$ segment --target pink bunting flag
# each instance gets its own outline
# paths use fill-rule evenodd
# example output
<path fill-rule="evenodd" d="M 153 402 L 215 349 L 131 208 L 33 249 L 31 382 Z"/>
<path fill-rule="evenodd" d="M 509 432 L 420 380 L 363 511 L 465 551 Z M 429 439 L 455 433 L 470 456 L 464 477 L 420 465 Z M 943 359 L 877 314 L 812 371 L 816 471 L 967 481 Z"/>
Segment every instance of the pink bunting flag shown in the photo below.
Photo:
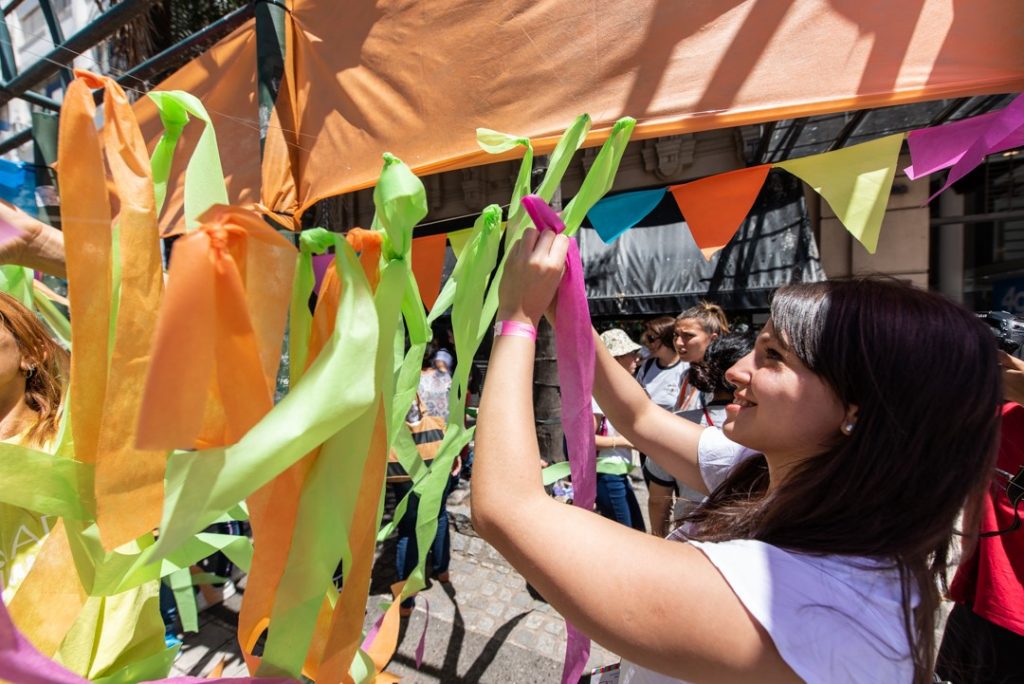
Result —
<path fill-rule="evenodd" d="M 320 289 L 325 275 L 327 271 L 331 266 L 335 256 L 334 254 L 312 254 L 312 265 L 314 276 L 314 285 L 313 292 L 319 295 Z"/>
<path fill-rule="evenodd" d="M 574 505 L 588 511 L 592 510 L 596 496 L 596 450 L 591 400 L 594 374 L 595 353 L 591 322 L 584 284 L 582 264 L 576 240 L 570 240 L 565 270 L 557 295 L 555 336 L 562 409 L 562 418 L 574 491 Z M 590 640 L 567 621 L 566 655 L 562 676 L 562 684 L 577 684 L 589 657 Z M 540 197 L 529 195 L 522 199 L 522 204 L 539 230 L 552 230 L 556 233 L 564 232 L 565 227 L 558 215 Z"/>
<path fill-rule="evenodd" d="M 912 163 L 905 171 L 912 180 L 945 168 L 952 167 L 943 186 L 929 198 L 928 203 L 979 165 L 987 155 L 1024 145 L 1024 94 L 1016 98 L 1005 108 L 999 111 L 945 125 L 912 131 L 907 135 Z"/>

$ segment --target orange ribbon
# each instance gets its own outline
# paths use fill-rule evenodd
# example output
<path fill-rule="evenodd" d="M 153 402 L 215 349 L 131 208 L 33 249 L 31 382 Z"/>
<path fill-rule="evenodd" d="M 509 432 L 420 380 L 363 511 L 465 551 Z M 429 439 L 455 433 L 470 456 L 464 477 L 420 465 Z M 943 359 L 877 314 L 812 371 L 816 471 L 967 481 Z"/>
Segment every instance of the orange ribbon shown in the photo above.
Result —
<path fill-rule="evenodd" d="M 138 437 L 140 447 L 166 449 L 220 446 L 236 442 L 272 408 L 276 373 L 288 304 L 288 287 L 294 271 L 294 247 L 249 210 L 216 205 L 202 216 L 200 229 L 177 240 L 172 254 L 165 301 L 160 313 L 149 373 L 145 386 Z"/>
<path fill-rule="evenodd" d="M 73 312 L 72 334 L 76 351 L 72 356 L 71 395 L 72 428 L 77 459 L 95 464 L 96 517 L 104 546 L 108 551 L 151 531 L 159 522 L 163 496 L 164 453 L 137 450 L 134 435 L 140 401 L 138 392 L 149 358 L 149 348 L 162 291 L 161 261 L 149 157 L 137 121 L 123 90 L 112 79 L 76 69 L 76 80 L 69 86 L 60 123 L 59 153 L 63 227 L 67 254 L 70 303 Z M 111 200 L 116 200 L 121 280 L 117 294 L 112 291 L 113 258 Z M 102 140 L 96 129 L 92 88 L 105 89 Z M 118 314 L 111 334 L 111 323 L 114 293 Z M 104 147 L 112 182 L 109 186 L 102 151 Z"/>
<path fill-rule="evenodd" d="M 319 447 L 248 498 L 250 516 L 254 539 L 254 555 L 250 570 L 248 587 L 239 617 L 239 642 L 250 672 L 256 671 L 260 659 L 250 654 L 269 623 L 276 595 L 290 550 L 302 487 L 308 473 L 319 454 Z M 334 332 L 341 295 L 341 284 L 333 261 L 324 276 L 313 317 L 306 368 L 313 363 Z M 356 228 L 346 233 L 346 239 L 359 254 L 361 265 L 372 290 L 378 283 L 382 239 L 380 233 Z M 317 675 L 335 619 L 329 601 L 325 599 L 320 610 L 309 651 L 303 669 L 304 675 L 323 680 Z M 356 612 L 361 626 L 365 604 Z M 374 503 L 371 507 L 374 516 L 378 507 Z M 372 561 L 372 546 L 367 557 Z"/>

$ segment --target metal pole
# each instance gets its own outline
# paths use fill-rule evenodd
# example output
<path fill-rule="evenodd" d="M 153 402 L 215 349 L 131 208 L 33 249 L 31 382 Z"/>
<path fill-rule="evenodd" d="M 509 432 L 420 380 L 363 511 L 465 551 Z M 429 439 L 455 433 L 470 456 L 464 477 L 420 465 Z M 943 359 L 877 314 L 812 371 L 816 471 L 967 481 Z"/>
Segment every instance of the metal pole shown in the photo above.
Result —
<path fill-rule="evenodd" d="M 286 44 L 285 29 L 285 8 L 274 2 L 261 1 L 256 4 L 255 14 L 256 18 L 258 100 L 260 131 L 260 142 L 261 158 L 267 130 L 280 88 L 281 80 L 284 76 Z"/>
<path fill-rule="evenodd" d="M 44 57 L 35 62 L 20 74 L 0 87 L 0 106 L 19 96 L 42 83 L 56 74 L 79 54 L 101 42 L 123 26 L 140 15 L 152 5 L 155 0 L 123 0 L 109 9 Z"/>
<path fill-rule="evenodd" d="M 17 67 L 12 45 L 12 40 L 5 14 L 0 17 L 0 68 L 0 72 L 5 82 L 12 80 L 17 75 Z"/>
<path fill-rule="evenodd" d="M 54 12 L 50 0 L 39 0 L 39 8 L 43 15 L 52 39 L 54 46 L 59 46 L 64 43 L 64 37 L 62 28 L 58 18 Z M 73 74 L 69 68 L 60 69 L 61 80 L 65 90 L 73 78 Z"/>

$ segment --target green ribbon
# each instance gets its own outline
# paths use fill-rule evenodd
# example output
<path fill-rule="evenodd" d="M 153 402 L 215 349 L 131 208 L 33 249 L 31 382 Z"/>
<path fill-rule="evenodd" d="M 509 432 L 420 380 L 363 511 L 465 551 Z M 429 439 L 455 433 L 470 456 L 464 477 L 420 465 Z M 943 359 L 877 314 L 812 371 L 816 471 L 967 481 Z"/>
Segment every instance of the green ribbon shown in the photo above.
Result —
<path fill-rule="evenodd" d="M 577 193 L 565 208 L 562 217 L 566 227 L 565 234 L 571 236 L 578 230 L 587 213 L 611 188 L 622 157 L 636 124 L 636 119 L 624 116 L 615 123 L 609 138 L 602 147 Z"/>
<path fill-rule="evenodd" d="M 620 458 L 616 457 L 599 457 L 597 461 L 596 472 L 603 474 L 618 475 L 626 475 L 633 470 L 633 466 Z M 571 474 L 568 460 L 551 464 L 541 470 L 543 485 L 548 486 L 561 479 L 570 478 Z"/>
<path fill-rule="evenodd" d="M 91 465 L 56 456 L 27 447 L 0 442 L 0 481 L 3 485 L 0 489 L 0 503 L 16 506 L 44 515 L 58 516 L 74 520 L 90 520 L 92 505 L 87 501 L 83 501 L 78 490 L 79 481 L 91 481 L 91 476 L 81 471 L 92 470 Z"/>
<path fill-rule="evenodd" d="M 334 597 L 333 575 L 340 561 L 343 568 L 352 568 L 350 534 L 360 488 L 368 485 L 362 480 L 377 418 L 376 406 L 329 439 L 322 447 L 303 484 L 292 542 L 271 615 L 270 628 L 259 671 L 259 675 L 299 677 L 315 629 L 317 617 L 325 595 Z M 392 339 L 398 324 L 407 266 L 402 259 L 389 260 L 382 272 L 374 298 L 380 330 L 379 341 Z M 376 386 L 380 392 L 391 382 L 391 346 L 381 343 L 375 351 Z M 345 240 L 338 246 L 350 268 L 354 266 L 362 276 L 355 253 Z"/>
<path fill-rule="evenodd" d="M 190 115 L 204 122 L 205 126 L 186 168 L 184 195 L 184 212 L 186 232 L 190 232 L 199 227 L 198 217 L 214 204 L 229 204 L 214 127 L 204 106 L 195 96 L 183 91 L 157 91 L 148 93 L 158 109 L 165 131 L 155 148 L 151 159 L 157 214 L 162 208 L 165 201 L 174 153 L 184 128 L 189 122 Z"/>
<path fill-rule="evenodd" d="M 324 254 L 330 247 L 337 247 L 339 236 L 322 228 L 313 228 L 299 233 L 299 250 L 294 278 L 290 308 L 289 329 L 289 387 L 294 386 L 304 373 L 308 356 L 309 339 L 311 334 L 312 318 L 308 303 L 315 284 L 315 276 L 312 265 L 312 254 Z"/>

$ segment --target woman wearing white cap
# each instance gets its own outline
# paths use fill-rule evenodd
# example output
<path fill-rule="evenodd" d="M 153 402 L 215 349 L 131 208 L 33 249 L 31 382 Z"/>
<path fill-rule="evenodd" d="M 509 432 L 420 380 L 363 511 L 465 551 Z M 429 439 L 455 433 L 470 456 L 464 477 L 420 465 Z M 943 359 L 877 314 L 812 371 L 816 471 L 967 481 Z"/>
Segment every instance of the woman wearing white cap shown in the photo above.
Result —
<path fill-rule="evenodd" d="M 597 470 L 597 509 L 603 516 L 638 530 L 646 531 L 641 511 L 627 474 L 632 467 L 632 455 L 633 445 L 614 428 L 597 403 L 592 401 L 596 434 L 595 441 L 598 449 Z M 613 357 L 629 374 L 634 375 L 638 362 L 638 356 L 641 346 L 633 341 L 622 329 L 611 329 L 601 334 L 600 339 Z"/>

